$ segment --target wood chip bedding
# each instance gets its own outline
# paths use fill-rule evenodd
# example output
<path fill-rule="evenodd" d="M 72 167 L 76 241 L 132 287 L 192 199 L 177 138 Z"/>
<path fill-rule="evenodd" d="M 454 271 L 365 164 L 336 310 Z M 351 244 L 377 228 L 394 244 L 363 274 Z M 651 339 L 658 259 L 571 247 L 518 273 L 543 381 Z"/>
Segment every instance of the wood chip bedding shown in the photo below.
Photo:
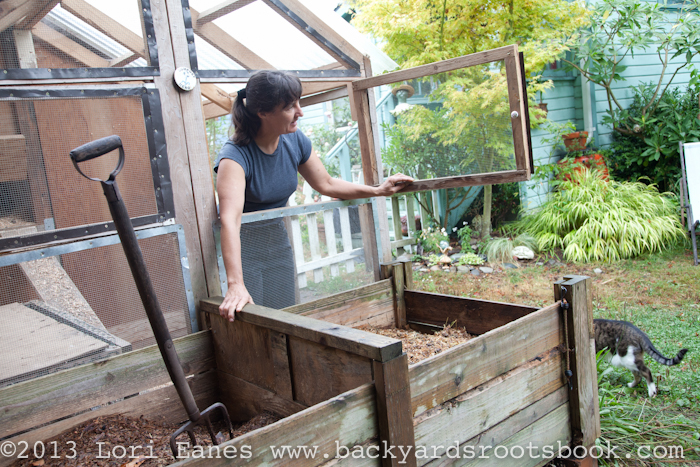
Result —
<path fill-rule="evenodd" d="M 28 459 L 19 459 L 10 467 L 47 467 L 51 466 L 72 467 L 147 467 L 168 465 L 175 462 L 169 445 L 170 437 L 181 425 L 157 423 L 143 418 L 129 417 L 118 414 L 91 419 L 44 442 L 45 454 L 40 460 L 33 456 L 32 445 L 26 453 Z M 234 424 L 233 436 L 236 437 L 278 421 L 279 417 L 264 411 L 244 424 Z M 212 446 L 207 430 L 203 427 L 199 426 L 195 428 L 196 437 L 201 446 Z M 224 431 L 223 427 L 214 422 L 214 432 Z M 177 441 L 188 441 L 187 434 L 182 434 Z M 224 439 L 228 439 L 227 432 Z"/>

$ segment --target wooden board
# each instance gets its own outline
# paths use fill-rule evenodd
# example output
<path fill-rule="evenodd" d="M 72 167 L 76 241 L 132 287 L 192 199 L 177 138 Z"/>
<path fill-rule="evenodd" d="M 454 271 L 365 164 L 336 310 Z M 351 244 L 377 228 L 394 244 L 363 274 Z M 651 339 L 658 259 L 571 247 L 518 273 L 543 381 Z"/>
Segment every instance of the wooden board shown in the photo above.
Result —
<path fill-rule="evenodd" d="M 566 293 L 561 294 L 563 300 L 567 300 L 571 307 L 566 311 L 568 336 L 568 346 L 574 350 L 570 354 L 570 368 L 573 373 L 572 380 L 573 387 L 571 403 L 571 423 L 575 445 L 591 446 L 600 435 L 597 377 L 596 360 L 592 311 L 592 280 L 586 276 L 565 276 L 566 282 L 561 283 L 562 289 L 566 288 Z"/>
<path fill-rule="evenodd" d="M 4 380 L 17 378 L 27 374 L 33 374 L 56 367 L 63 363 L 72 361 L 107 349 L 108 344 L 19 303 L 12 303 L 0 307 L 0 343 L 0 355 L 6 356 L 0 360 L 0 379 Z"/>
<path fill-rule="evenodd" d="M 230 445 L 240 451 L 243 446 L 249 446 L 251 457 L 246 459 L 239 457 L 227 460 L 224 456 L 186 460 L 177 465 L 189 467 L 202 466 L 211 467 L 251 465 L 251 459 L 254 459 L 253 465 L 296 467 L 317 466 L 333 460 L 338 450 L 338 446 L 350 449 L 356 445 L 366 443 L 378 434 L 375 405 L 375 392 L 373 384 L 367 384 L 267 426 L 220 445 L 221 450 Z M 296 459 L 290 459 L 288 455 L 275 459 L 270 446 L 278 448 L 285 445 L 295 447 L 299 446 L 318 447 L 315 456 L 300 456 Z M 380 466 L 379 459 L 369 459 L 369 465 Z"/>
<path fill-rule="evenodd" d="M 293 385 L 295 400 L 302 404 L 309 406 L 322 402 L 346 391 L 354 389 L 373 380 L 372 369 L 372 360 L 366 357 L 360 356 L 338 349 L 293 337 L 289 337 L 289 347 Z"/>
<path fill-rule="evenodd" d="M 52 217 L 51 204 L 40 139 L 33 102 L 27 101 L 17 101 L 12 104 L 13 109 L 17 119 L 18 129 L 21 134 L 26 137 L 26 149 L 28 153 L 28 175 L 31 193 L 34 221 L 39 224 L 43 223 L 45 219 Z"/>
<path fill-rule="evenodd" d="M 499 467 L 506 465 L 516 465 L 520 467 L 531 467 L 547 464 L 550 458 L 541 459 L 543 455 L 547 456 L 549 447 L 554 447 L 555 454 L 559 446 L 568 445 L 571 439 L 568 412 L 568 403 L 556 409 L 501 443 L 502 448 L 496 448 L 485 451 L 482 458 L 477 457 L 469 463 L 458 462 L 453 465 L 463 465 L 473 467 L 484 467 L 488 466 Z M 521 451 L 518 447 L 525 448 L 525 455 L 520 457 Z M 535 455 L 529 457 L 529 448 Z M 515 457 L 503 453 L 507 453 L 515 453 Z"/>
<path fill-rule="evenodd" d="M 511 55 L 517 54 L 517 46 L 513 45 L 509 45 L 495 49 L 476 53 L 464 56 L 402 70 L 396 71 L 354 81 L 353 86 L 353 90 L 363 90 L 378 86 L 390 84 L 422 77 L 434 74 L 443 73 L 463 68 L 505 59 L 507 57 Z"/>
<path fill-rule="evenodd" d="M 461 444 L 454 443 L 450 445 L 450 451 L 445 453 L 441 458 L 424 460 L 422 464 L 431 467 L 436 467 L 442 464 L 446 458 L 456 457 L 456 453 L 460 454 L 461 459 L 456 459 L 452 465 L 463 465 L 470 462 L 470 453 L 474 452 L 477 457 L 484 452 L 490 452 L 494 451 L 488 448 L 503 444 L 506 440 L 554 411 L 559 409 L 565 411 L 568 406 L 568 388 L 565 386 L 528 406 L 489 429 L 482 432 L 473 438 Z"/>
<path fill-rule="evenodd" d="M 345 326 L 357 327 L 362 325 L 393 326 L 393 305 L 392 292 L 390 280 L 383 280 L 368 285 L 284 309 L 285 311 Z"/>
<path fill-rule="evenodd" d="M 558 308 L 558 304 L 554 304 L 451 349 L 443 353 L 422 361 L 410 367 L 410 372 L 413 414 L 416 416 L 436 406 L 513 369 L 534 358 L 541 353 L 559 345 L 563 340 L 563 326 Z"/>
<path fill-rule="evenodd" d="M 540 355 L 538 359 L 530 361 L 509 372 L 465 393 L 414 418 L 416 445 L 435 446 L 443 446 L 442 451 L 438 450 L 435 454 L 440 455 L 445 452 L 447 446 L 456 442 L 462 443 L 476 436 L 481 432 L 494 426 L 526 407 L 540 400 L 564 386 L 561 351 L 556 349 Z"/>
<path fill-rule="evenodd" d="M 0 182 L 27 180 L 27 150 L 24 135 L 2 135 L 0 138 Z"/>
<path fill-rule="evenodd" d="M 99 362 L 81 366 L 33 380 L 20 383 L 0 389 L 0 439 L 48 422 L 69 416 L 92 407 L 99 406 L 171 382 L 157 346 L 152 346 L 136 351 L 130 352 Z M 214 359 L 210 331 L 205 331 L 174 340 L 175 347 L 186 375 L 202 373 L 214 368 Z"/>
<path fill-rule="evenodd" d="M 176 87 L 172 78 L 175 69 L 180 66 L 189 66 L 188 44 L 184 32 L 173 35 L 170 29 L 184 31 L 184 22 L 182 18 L 182 4 L 176 1 L 170 6 L 166 6 L 166 1 L 150 2 L 158 54 L 159 74 L 152 79 L 160 94 L 161 108 L 176 217 L 175 222 L 183 226 L 187 250 L 187 262 L 189 269 L 194 302 L 198 303 L 201 298 L 208 296 L 208 284 L 215 290 L 218 286 L 218 267 L 215 266 L 216 278 L 205 275 L 203 254 L 216 261 L 216 253 L 209 247 L 205 250 L 201 242 L 209 241 L 211 246 L 214 241 L 211 231 L 211 222 L 201 225 L 197 215 L 207 216 L 209 211 L 195 207 L 198 196 L 194 191 L 194 184 L 190 169 L 199 171 L 202 177 L 212 174 L 207 162 L 190 166 L 190 160 L 188 143 L 206 145 L 206 138 L 198 139 L 189 135 L 188 127 L 198 132 L 197 125 L 204 131 L 204 122 L 197 124 L 181 106 L 181 93 Z M 188 99 L 200 99 L 196 88 Z M 209 190 L 213 199 L 213 186 L 201 186 L 201 190 Z M 201 154 L 193 154 L 194 161 L 198 161 Z M 169 14 L 179 16 L 179 20 L 169 18 Z M 207 237 L 199 229 L 208 229 Z"/>
<path fill-rule="evenodd" d="M 401 341 L 354 329 L 282 311 L 255 305 L 247 304 L 242 311 L 236 313 L 236 319 L 251 324 L 283 333 L 287 335 L 322 344 L 326 346 L 346 351 L 350 353 L 380 361 L 385 361 L 395 358 L 402 353 Z M 223 301 L 223 297 L 214 297 L 200 301 L 200 307 L 201 311 L 219 316 L 219 305 Z"/>
<path fill-rule="evenodd" d="M 133 349 L 135 350 L 154 344 L 155 339 L 148 317 L 138 319 L 134 319 L 125 323 L 106 327 L 109 332 L 131 343 Z M 188 328 L 184 310 L 178 310 L 176 311 L 164 311 L 163 313 L 170 333 L 173 338 L 181 337 L 187 334 Z"/>
<path fill-rule="evenodd" d="M 245 422 L 264 411 L 268 411 L 283 418 L 308 408 L 307 406 L 280 396 L 272 392 L 243 380 L 223 371 L 218 371 L 218 385 L 221 396 L 221 401 L 226 406 L 232 421 Z"/>
<path fill-rule="evenodd" d="M 270 338 L 270 330 L 237 320 L 232 324 L 220 316 L 211 316 L 211 326 L 217 365 L 219 370 L 270 391 L 276 392 L 276 373 L 272 355 L 273 351 Z M 290 380 L 288 367 L 286 379 Z"/>
<path fill-rule="evenodd" d="M 533 307 L 438 294 L 414 291 L 406 291 L 404 295 L 406 304 L 406 314 L 409 322 L 421 323 L 442 326 L 448 323 L 454 323 L 454 327 L 463 327 L 471 334 L 479 335 L 502 326 L 537 310 L 537 308 Z"/>
<path fill-rule="evenodd" d="M 168 97 L 179 99 L 181 112 L 179 124 L 184 125 L 185 155 L 190 174 L 193 206 L 194 210 L 189 214 L 193 216 L 192 225 L 188 226 L 186 222 L 179 221 L 185 228 L 187 236 L 192 235 L 198 251 L 191 250 L 188 243 L 188 253 L 199 262 L 195 265 L 190 258 L 190 264 L 195 304 L 201 297 L 221 294 L 221 289 L 215 240 L 211 229 L 218 216 L 210 158 L 201 99 L 198 87 L 191 92 L 182 93 L 174 89 L 174 82 L 169 71 L 165 71 L 161 64 L 160 72 L 168 81 L 160 83 L 159 87 L 169 84 Z M 190 46 L 187 42 L 183 14 L 182 2 L 177 0 L 167 0 L 167 25 L 170 29 L 172 39 L 173 55 L 176 67 L 190 67 Z M 172 128 L 166 127 L 166 133 Z M 154 22 L 158 21 L 154 14 Z M 158 37 L 159 48 L 161 43 Z"/>
<path fill-rule="evenodd" d="M 410 449 L 411 454 L 400 460 L 387 454 L 393 451 L 385 448 L 382 451 L 382 465 L 386 467 L 396 467 L 400 465 L 416 466 L 414 426 L 410 409 L 411 398 L 407 356 L 404 352 L 400 357 L 384 363 L 374 362 L 375 385 L 377 392 L 377 408 L 380 437 L 383 446 L 393 446 L 397 449 Z"/>

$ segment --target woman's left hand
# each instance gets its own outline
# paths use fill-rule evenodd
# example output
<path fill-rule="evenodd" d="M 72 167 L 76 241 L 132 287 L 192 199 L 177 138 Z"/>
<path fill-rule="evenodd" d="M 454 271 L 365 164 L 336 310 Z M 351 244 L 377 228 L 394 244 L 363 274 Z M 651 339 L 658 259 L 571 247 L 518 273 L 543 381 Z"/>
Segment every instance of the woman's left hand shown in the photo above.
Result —
<path fill-rule="evenodd" d="M 414 181 L 413 178 L 408 176 L 401 173 L 397 173 L 387 178 L 382 184 L 377 187 L 377 196 L 389 196 L 394 194 L 401 190 L 405 185 Z"/>

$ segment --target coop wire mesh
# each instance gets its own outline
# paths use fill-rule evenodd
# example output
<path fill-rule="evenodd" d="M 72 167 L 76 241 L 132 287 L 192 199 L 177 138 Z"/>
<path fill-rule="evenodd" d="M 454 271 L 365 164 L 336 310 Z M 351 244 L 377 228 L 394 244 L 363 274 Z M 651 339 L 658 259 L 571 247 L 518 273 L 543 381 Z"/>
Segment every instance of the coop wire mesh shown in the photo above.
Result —
<path fill-rule="evenodd" d="M 302 214 L 287 215 L 270 219 L 271 214 L 250 213 L 242 215 L 241 238 L 241 252 L 244 283 L 255 304 L 277 309 L 286 308 L 352 289 L 373 282 L 373 272 L 367 270 L 362 233 L 359 220 L 359 206 L 337 201 L 317 206 L 315 212 L 302 212 L 312 210 L 305 206 L 297 208 Z M 227 291 L 226 274 L 220 248 L 219 231 L 217 227 L 217 247 L 219 252 L 222 293 Z"/>
<path fill-rule="evenodd" d="M 0 387 L 154 344 L 155 340 L 118 237 L 110 236 L 8 255 L 0 256 Z M 188 273 L 181 260 L 184 254 L 184 235 L 181 225 L 172 225 L 138 231 L 139 242 L 146 264 L 172 336 L 179 337 L 196 330 L 194 305 Z"/>

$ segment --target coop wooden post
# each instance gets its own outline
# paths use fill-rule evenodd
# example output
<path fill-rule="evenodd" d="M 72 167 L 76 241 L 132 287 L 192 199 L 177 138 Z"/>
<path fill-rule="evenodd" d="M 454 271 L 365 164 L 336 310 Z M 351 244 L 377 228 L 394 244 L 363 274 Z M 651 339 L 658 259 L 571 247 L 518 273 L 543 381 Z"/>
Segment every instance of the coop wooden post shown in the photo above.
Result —
<path fill-rule="evenodd" d="M 572 441 L 572 448 L 577 446 L 592 447 L 600 434 L 600 429 L 594 335 L 591 298 L 592 294 L 591 279 L 586 276 L 573 276 L 565 276 L 565 281 L 558 281 L 555 285 L 555 299 L 558 295 L 569 306 L 565 311 L 567 335 L 566 340 L 571 351 L 568 356 L 569 367 L 573 374 L 571 378 L 572 389 L 569 394 L 571 417 Z M 582 465 L 597 465 L 596 459 L 586 457 Z"/>
<path fill-rule="evenodd" d="M 416 466 L 415 447 L 415 438 L 411 408 L 411 398 L 407 356 L 404 352 L 402 355 L 386 362 L 374 361 L 374 370 L 380 443 L 380 450 L 383 467 L 410 466 Z M 410 450 L 406 460 L 402 459 L 405 452 Z"/>
<path fill-rule="evenodd" d="M 404 284 L 406 290 L 411 290 L 414 288 L 413 277 L 413 265 L 412 261 L 408 260 L 402 261 L 404 273 Z"/>
<path fill-rule="evenodd" d="M 402 262 L 397 261 L 390 263 L 385 263 L 381 264 L 382 279 L 386 279 L 391 278 L 392 282 L 394 312 L 395 324 L 397 328 L 407 328 L 406 305 L 404 296 L 405 286 L 405 276 L 404 267 Z"/>

